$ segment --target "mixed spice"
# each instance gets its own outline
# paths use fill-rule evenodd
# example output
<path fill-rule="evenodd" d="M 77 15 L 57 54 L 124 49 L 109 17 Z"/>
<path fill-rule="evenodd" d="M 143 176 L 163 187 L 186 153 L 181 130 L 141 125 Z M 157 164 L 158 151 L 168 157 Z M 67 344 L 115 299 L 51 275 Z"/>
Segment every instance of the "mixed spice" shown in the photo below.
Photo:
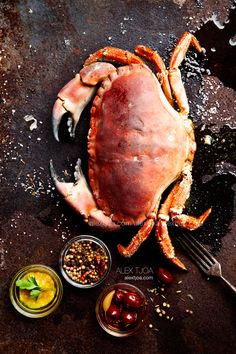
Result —
<path fill-rule="evenodd" d="M 108 269 L 109 261 L 108 257 L 103 249 L 96 243 L 92 241 L 82 240 L 84 241 L 76 241 L 72 243 L 67 252 L 64 258 L 64 262 L 63 267 L 69 277 L 74 281 L 84 285 L 91 285 L 98 282 L 102 278 L 104 274 Z"/>

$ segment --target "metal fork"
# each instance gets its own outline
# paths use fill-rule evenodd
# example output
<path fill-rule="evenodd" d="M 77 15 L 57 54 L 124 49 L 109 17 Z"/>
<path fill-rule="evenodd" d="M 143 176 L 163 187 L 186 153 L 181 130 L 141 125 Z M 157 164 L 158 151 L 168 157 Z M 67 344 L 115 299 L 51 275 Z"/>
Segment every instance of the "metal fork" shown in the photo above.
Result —
<path fill-rule="evenodd" d="M 236 287 L 234 286 L 227 280 L 222 276 L 221 265 L 195 238 L 188 232 L 185 232 L 178 236 L 177 235 L 177 240 L 182 247 L 203 272 L 204 272 L 209 276 L 218 277 L 224 281 L 232 291 L 236 294 Z"/>

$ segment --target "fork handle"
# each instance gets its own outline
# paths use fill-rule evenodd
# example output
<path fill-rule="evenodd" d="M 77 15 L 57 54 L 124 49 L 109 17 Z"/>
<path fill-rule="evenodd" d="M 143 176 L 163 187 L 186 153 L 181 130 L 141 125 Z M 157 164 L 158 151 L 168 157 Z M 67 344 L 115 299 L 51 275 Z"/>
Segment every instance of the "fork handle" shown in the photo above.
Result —
<path fill-rule="evenodd" d="M 236 295 L 236 287 L 232 285 L 229 281 L 222 276 L 219 277 L 228 285 L 228 286 Z"/>

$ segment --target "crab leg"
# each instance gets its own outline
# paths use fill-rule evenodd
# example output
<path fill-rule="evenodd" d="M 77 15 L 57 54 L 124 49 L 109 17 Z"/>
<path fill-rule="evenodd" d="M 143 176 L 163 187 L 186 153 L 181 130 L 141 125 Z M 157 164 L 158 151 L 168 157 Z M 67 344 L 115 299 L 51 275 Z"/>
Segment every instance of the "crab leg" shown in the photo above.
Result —
<path fill-rule="evenodd" d="M 138 64 L 144 64 L 143 60 L 137 56 L 132 53 L 128 51 L 113 47 L 105 47 L 101 49 L 90 55 L 87 59 L 84 64 L 84 66 L 87 66 L 99 60 L 110 60 L 121 64 L 126 65 L 133 63 Z"/>
<path fill-rule="evenodd" d="M 133 237 L 130 243 L 127 247 L 125 247 L 119 243 L 117 247 L 120 254 L 125 257 L 130 257 L 137 251 L 140 246 L 147 238 L 151 232 L 155 223 L 157 212 L 157 208 L 155 208 L 154 212 L 150 215 L 136 235 Z"/>
<path fill-rule="evenodd" d="M 155 51 L 147 47 L 142 45 L 138 45 L 135 49 L 135 53 L 141 56 L 146 58 L 152 63 L 153 63 L 157 71 L 157 76 L 159 81 L 162 86 L 164 92 L 167 99 L 172 106 L 174 106 L 173 99 L 171 92 L 171 90 L 168 78 L 168 72 L 164 63 L 160 55 Z"/>
<path fill-rule="evenodd" d="M 160 209 L 158 216 L 158 222 L 156 232 L 156 236 L 160 246 L 163 252 L 170 261 L 182 269 L 185 269 L 185 267 L 181 261 L 175 256 L 174 248 L 171 243 L 167 227 L 167 223 L 169 219 L 169 213 L 175 225 L 192 230 L 196 229 L 202 225 L 211 212 L 211 209 L 209 209 L 203 213 L 200 217 L 196 218 L 196 217 L 184 215 L 182 212 L 185 203 L 188 198 L 190 193 L 190 189 L 192 182 L 191 169 L 191 165 L 188 163 L 182 173 L 182 179 L 178 182 L 175 185 Z"/>
<path fill-rule="evenodd" d="M 173 246 L 168 232 L 167 223 L 169 220 L 169 216 L 171 205 L 172 205 L 173 197 L 177 192 L 178 191 L 180 191 L 179 186 L 179 184 L 176 184 L 172 190 L 163 204 L 159 212 L 158 217 L 158 221 L 156 229 L 156 237 L 160 247 L 163 253 L 170 262 L 177 266 L 181 269 L 186 269 L 184 265 L 175 255 L 175 251 Z M 186 191 L 188 195 L 188 189 L 190 188 L 185 188 L 184 193 L 186 197 Z M 186 183 L 183 187 L 188 186 Z"/>
<path fill-rule="evenodd" d="M 175 251 L 170 239 L 167 227 L 167 222 L 164 220 L 159 219 L 157 224 L 156 231 L 156 236 L 159 243 L 161 249 L 163 253 L 169 261 L 181 269 L 184 270 L 186 269 L 185 265 L 175 256 Z"/>
<path fill-rule="evenodd" d="M 185 117 L 187 117 L 189 112 L 189 107 L 187 98 L 184 86 L 181 77 L 180 71 L 178 68 L 182 62 L 190 45 L 192 45 L 198 52 L 202 52 L 202 48 L 197 40 L 191 33 L 185 32 L 181 37 L 174 50 L 171 57 L 170 61 L 169 78 L 170 84 L 177 102 L 180 109 L 180 113 Z"/>
<path fill-rule="evenodd" d="M 88 66 L 84 67 L 80 72 L 81 79 L 83 83 L 84 84 L 92 86 L 96 86 L 98 83 L 102 81 L 111 74 L 117 71 L 116 70 L 116 69 L 112 64 L 103 62 L 94 62 Z"/>
<path fill-rule="evenodd" d="M 71 129 L 71 137 L 74 137 L 76 127 L 79 121 L 82 112 L 88 103 L 92 98 L 96 90 L 95 85 L 117 69 L 112 64 L 106 63 L 94 63 L 88 67 L 81 70 L 79 74 L 76 74 L 75 78 L 68 82 L 60 91 L 58 95 L 58 98 L 55 103 L 53 108 L 52 119 L 54 137 L 59 141 L 58 132 L 60 123 L 64 114 L 68 114 L 72 120 L 73 126 Z"/>
<path fill-rule="evenodd" d="M 211 208 L 209 208 L 200 216 L 198 218 L 191 216 L 183 214 L 178 215 L 174 215 L 173 214 L 172 219 L 175 225 L 191 230 L 194 230 L 198 228 L 203 224 L 210 214 L 211 212 Z"/>
<path fill-rule="evenodd" d="M 113 222 L 108 216 L 104 215 L 102 211 L 98 209 L 96 203 L 88 186 L 85 178 L 82 172 L 80 158 L 77 162 L 75 175 L 76 179 L 75 183 L 60 182 L 52 164 L 52 161 L 50 161 L 50 168 L 51 174 L 57 189 L 59 192 L 73 209 L 80 214 L 81 214 L 87 223 L 92 226 L 96 226 L 105 230 L 108 229 L 113 231 L 117 230 L 121 227 Z"/>

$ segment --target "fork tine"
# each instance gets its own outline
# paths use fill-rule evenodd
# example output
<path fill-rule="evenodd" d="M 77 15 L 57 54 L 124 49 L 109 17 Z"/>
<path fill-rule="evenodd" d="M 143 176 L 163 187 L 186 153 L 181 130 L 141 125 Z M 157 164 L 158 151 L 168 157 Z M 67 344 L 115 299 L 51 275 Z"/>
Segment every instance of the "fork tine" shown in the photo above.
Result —
<path fill-rule="evenodd" d="M 197 264 L 204 272 L 208 271 L 208 270 L 210 266 L 206 263 L 204 261 L 200 256 L 196 253 L 195 252 L 189 244 L 184 241 L 186 240 L 178 238 L 178 240 L 182 247 L 189 255 Z"/>
<path fill-rule="evenodd" d="M 177 238 L 177 239 L 181 245 L 189 255 L 197 264 L 203 271 L 208 272 L 213 264 L 217 262 L 213 256 L 194 238 L 188 233 L 182 233 L 182 235 Z"/>
<path fill-rule="evenodd" d="M 215 258 L 203 247 L 201 243 L 200 243 L 189 233 L 183 233 L 182 235 L 185 240 L 190 243 L 199 254 L 211 265 L 217 262 Z"/>
<path fill-rule="evenodd" d="M 236 294 L 236 287 L 234 286 L 227 280 L 222 276 L 221 265 L 200 243 L 187 232 L 183 233 L 182 232 L 182 236 L 177 236 L 177 240 L 182 247 L 202 271 L 209 276 L 213 276 L 218 277 L 224 281 L 232 291 Z"/>

